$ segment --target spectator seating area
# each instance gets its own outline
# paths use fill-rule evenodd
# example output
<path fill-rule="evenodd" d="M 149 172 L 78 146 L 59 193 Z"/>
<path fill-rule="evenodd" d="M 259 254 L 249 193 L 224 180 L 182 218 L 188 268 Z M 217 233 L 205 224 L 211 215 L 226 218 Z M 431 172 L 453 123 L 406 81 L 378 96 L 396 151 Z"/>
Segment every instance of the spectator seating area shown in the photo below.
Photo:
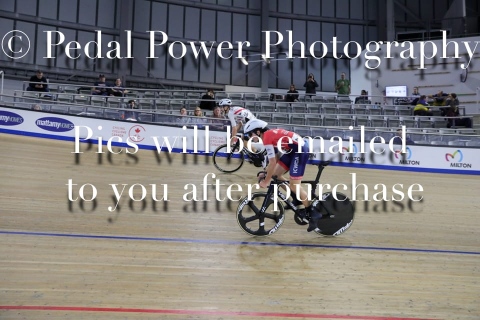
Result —
<path fill-rule="evenodd" d="M 272 127 L 283 127 L 305 136 L 320 136 L 325 139 L 334 136 L 339 136 L 347 140 L 351 135 L 355 141 L 360 139 L 360 126 L 365 127 L 365 137 L 367 141 L 376 136 L 381 136 L 388 141 L 400 126 L 405 125 L 410 138 L 419 144 L 438 145 L 473 146 L 477 148 L 480 144 L 480 138 L 476 129 L 470 129 L 459 127 L 446 128 L 446 118 L 441 116 L 424 117 L 412 115 L 412 106 L 404 105 L 370 105 L 352 104 L 350 100 L 338 100 L 333 96 L 316 96 L 306 102 L 287 103 L 282 101 L 272 101 L 269 93 L 259 93 L 216 92 L 215 99 L 230 98 L 235 105 L 243 106 L 251 110 L 257 117 L 270 123 Z M 50 84 L 50 93 L 41 93 L 21 90 L 15 91 L 14 102 L 17 107 L 31 108 L 32 104 L 40 104 L 43 111 L 84 116 L 121 120 L 123 111 L 128 100 L 134 99 L 139 107 L 139 121 L 172 125 L 179 124 L 179 109 L 185 106 L 192 116 L 193 110 L 200 104 L 201 96 L 206 92 L 194 91 L 138 90 L 130 89 L 126 97 L 101 96 L 89 95 L 90 91 L 85 87 L 56 84 Z M 223 129 L 229 122 L 217 119 L 209 118 L 207 113 L 204 121 L 194 117 L 181 118 L 181 123 L 200 124 L 216 124 L 217 129 Z M 460 107 L 461 111 L 465 114 L 464 108 Z"/>

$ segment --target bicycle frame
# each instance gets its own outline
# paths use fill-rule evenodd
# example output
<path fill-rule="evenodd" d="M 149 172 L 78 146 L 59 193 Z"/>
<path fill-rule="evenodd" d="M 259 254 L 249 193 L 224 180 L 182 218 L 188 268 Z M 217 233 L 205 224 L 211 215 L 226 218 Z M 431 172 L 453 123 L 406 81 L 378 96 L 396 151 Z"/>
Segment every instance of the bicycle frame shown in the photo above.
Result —
<path fill-rule="evenodd" d="M 274 176 L 267 190 L 266 196 L 262 205 L 260 212 L 263 216 L 268 205 L 269 200 L 273 195 L 275 198 L 275 188 L 276 190 L 276 196 L 282 200 L 286 205 L 286 209 L 291 209 L 295 212 L 297 212 L 297 207 L 293 202 L 289 200 L 285 194 L 281 192 L 279 186 L 284 185 L 289 189 L 289 181 L 281 181 L 275 176 Z M 304 181 L 303 183 L 310 185 L 311 194 L 310 195 L 310 199 L 314 199 L 317 196 L 315 192 L 316 187 L 320 180 L 321 175 L 326 166 L 330 165 L 330 161 L 321 161 L 318 165 L 318 170 L 314 181 Z M 290 195 L 294 200 L 296 198 L 294 193 L 292 191 Z M 274 206 L 274 211 L 276 208 Z M 276 201 L 275 204 L 276 207 Z"/>
<path fill-rule="evenodd" d="M 232 147 L 231 145 L 231 151 L 229 155 L 228 154 L 228 159 L 229 159 L 234 155 L 235 155 L 236 150 L 238 150 L 237 153 L 239 154 L 242 152 L 244 152 L 247 157 L 250 158 L 252 158 L 249 156 L 253 153 L 244 146 L 243 146 L 242 150 L 239 150 L 239 146 L 240 142 L 239 143 L 240 136 Z"/>

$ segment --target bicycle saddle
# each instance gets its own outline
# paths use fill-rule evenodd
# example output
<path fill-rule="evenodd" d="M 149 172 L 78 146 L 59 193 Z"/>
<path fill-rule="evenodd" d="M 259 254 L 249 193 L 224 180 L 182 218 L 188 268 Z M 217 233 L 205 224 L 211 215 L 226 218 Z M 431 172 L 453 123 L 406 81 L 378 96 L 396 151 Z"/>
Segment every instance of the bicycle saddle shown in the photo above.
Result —
<path fill-rule="evenodd" d="M 329 161 L 320 161 L 319 165 L 322 166 L 326 167 L 327 166 L 331 164 L 331 160 L 327 160 Z"/>

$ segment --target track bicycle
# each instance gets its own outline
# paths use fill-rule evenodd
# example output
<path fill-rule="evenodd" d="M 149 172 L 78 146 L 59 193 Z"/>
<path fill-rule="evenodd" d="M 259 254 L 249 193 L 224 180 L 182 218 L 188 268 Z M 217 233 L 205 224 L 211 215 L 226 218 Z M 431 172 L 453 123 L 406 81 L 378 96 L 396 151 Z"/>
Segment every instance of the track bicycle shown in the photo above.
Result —
<path fill-rule="evenodd" d="M 265 160 L 266 158 L 266 151 L 264 150 L 259 154 L 250 151 L 245 145 L 241 151 L 240 148 L 240 140 L 244 136 L 241 134 L 237 134 L 237 138 L 236 142 L 229 147 L 228 143 L 219 146 L 213 153 L 213 162 L 215 167 L 220 171 L 226 173 L 232 173 L 238 171 L 243 165 L 245 161 L 251 163 L 257 167 L 265 167 L 268 163 L 267 159 L 264 164 L 258 155 L 262 155 Z"/>
<path fill-rule="evenodd" d="M 252 193 L 251 199 L 245 197 L 240 200 L 237 210 L 237 221 L 241 228 L 248 234 L 258 236 L 267 236 L 277 232 L 285 220 L 285 210 L 293 210 L 295 222 L 300 225 L 305 225 L 309 223 L 310 215 L 303 216 L 297 206 L 301 203 L 293 193 L 288 199 L 282 191 L 281 186 L 288 188 L 289 181 L 282 181 L 274 177 L 266 192 L 258 192 Z M 315 191 L 320 179 L 321 174 L 325 167 L 329 165 L 331 161 L 321 161 L 318 166 L 318 171 L 314 181 L 304 181 L 302 183 L 311 185 L 311 198 L 316 209 L 322 213 L 322 219 L 319 220 L 317 227 L 314 231 L 318 234 L 325 236 L 337 236 L 343 233 L 349 229 L 353 223 L 355 210 L 354 207 L 347 196 L 338 192 L 334 194 L 330 192 L 323 193 L 320 198 L 315 194 Z M 277 197 L 274 197 L 275 190 L 277 190 Z"/>

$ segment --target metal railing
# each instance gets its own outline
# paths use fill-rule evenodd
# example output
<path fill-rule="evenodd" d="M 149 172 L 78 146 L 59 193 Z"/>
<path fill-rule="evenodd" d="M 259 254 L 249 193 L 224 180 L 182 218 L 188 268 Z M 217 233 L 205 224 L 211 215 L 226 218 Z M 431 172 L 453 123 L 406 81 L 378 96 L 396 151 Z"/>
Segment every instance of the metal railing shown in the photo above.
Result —
<path fill-rule="evenodd" d="M 22 94 L 30 92 L 17 91 L 15 96 L 7 96 L 12 101 L 11 106 L 15 108 L 59 114 L 66 114 L 74 116 L 98 118 L 112 120 L 128 120 L 125 115 L 132 112 L 136 114 L 135 120 L 140 122 L 161 125 L 196 127 L 208 126 L 215 130 L 225 131 L 229 124 L 229 120 L 207 117 L 181 116 L 178 110 L 172 108 L 168 109 L 159 109 L 154 107 L 138 109 L 127 109 L 119 105 L 110 105 L 96 106 L 91 104 L 44 99 L 34 96 L 22 96 Z M 448 129 L 443 126 L 435 127 L 435 120 L 445 120 L 444 117 L 424 117 L 423 121 L 429 122 L 427 127 L 421 127 L 417 125 L 407 126 L 407 133 L 417 136 L 422 136 L 421 141 L 427 142 L 432 141 L 451 141 L 454 137 L 463 146 L 467 140 L 474 140 L 480 142 L 480 137 L 477 130 L 464 128 L 452 128 Z M 362 130 L 358 121 L 360 117 L 369 117 L 365 115 L 352 115 L 352 122 L 348 125 L 353 125 L 354 129 L 349 129 L 347 125 L 340 125 L 339 121 L 332 125 L 314 125 L 306 124 L 284 123 L 276 123 L 269 112 L 257 112 L 257 117 L 270 116 L 269 122 L 276 126 L 295 131 L 304 136 L 310 135 L 314 136 L 319 135 L 329 139 L 331 135 L 346 137 L 350 135 L 355 136 Z M 372 115 L 370 121 L 383 119 L 383 123 L 396 122 L 395 126 L 373 126 L 361 125 L 368 136 L 379 135 L 387 138 L 393 135 L 401 123 L 395 120 L 410 120 L 418 124 L 421 118 L 412 116 L 391 116 L 388 120 L 386 115 Z M 297 117 L 301 115 L 309 119 L 318 113 L 303 113 L 289 114 Z M 342 115 L 328 114 L 317 114 L 322 119 L 329 116 L 346 118 L 347 114 Z M 450 137 L 442 138 L 445 134 Z M 273 114 L 278 115 L 279 111 Z"/>

